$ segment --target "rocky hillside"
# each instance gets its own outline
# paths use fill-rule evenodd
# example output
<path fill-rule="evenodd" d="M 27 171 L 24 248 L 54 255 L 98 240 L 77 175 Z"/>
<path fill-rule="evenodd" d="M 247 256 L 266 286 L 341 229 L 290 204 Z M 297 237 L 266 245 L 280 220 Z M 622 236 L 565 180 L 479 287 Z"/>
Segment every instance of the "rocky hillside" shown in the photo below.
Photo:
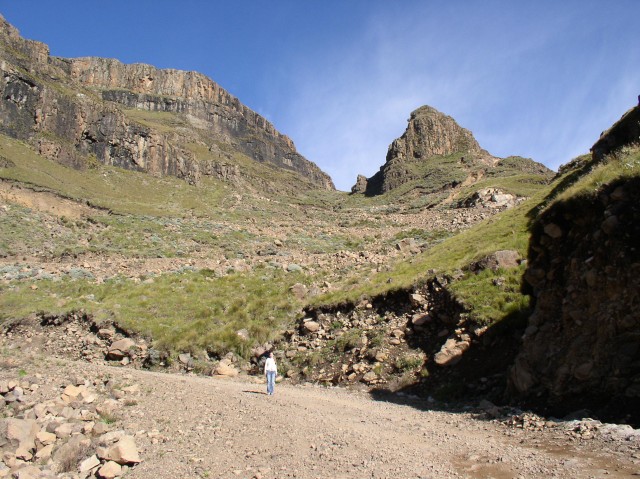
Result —
<path fill-rule="evenodd" d="M 594 161 L 601 161 L 605 155 L 613 152 L 626 145 L 636 144 L 640 144 L 640 105 L 634 107 L 629 110 L 610 128 L 602 133 L 599 139 L 593 146 L 591 150 Z"/>
<path fill-rule="evenodd" d="M 566 177 L 581 177 L 569 192 L 552 203 L 533 225 L 528 266 L 525 276 L 526 289 L 531 295 L 534 309 L 525 332 L 522 348 L 510 373 L 510 387 L 513 394 L 531 404 L 543 404 L 553 411 L 565 412 L 572 408 L 583 407 L 619 420 L 637 419 L 640 408 L 640 350 L 637 345 L 640 329 L 640 283 L 638 279 L 640 271 L 640 227 L 640 178 L 638 174 L 640 155 L 636 144 L 638 107 L 628 112 L 599 139 L 592 149 L 591 161 Z"/>
<path fill-rule="evenodd" d="M 46 45 L 23 39 L 5 22 L 0 38 L 2 75 L 0 104 L 0 321 L 10 343 L 22 339 L 49 354 L 95 363 L 117 363 L 132 368 L 147 366 L 202 373 L 258 373 L 265 352 L 274 348 L 286 380 L 420 394 L 447 400 L 521 401 L 539 406 L 590 407 L 606 412 L 613 404 L 639 424 L 637 352 L 637 178 L 640 165 L 637 149 L 617 150 L 633 137 L 634 110 L 595 145 L 593 158 L 577 160 L 554 177 L 544 166 L 520 157 L 494 158 L 451 118 L 427 106 L 413 112 L 406 133 L 391 145 L 384 167 L 370 179 L 361 177 L 353 195 L 335 191 L 328 177 L 296 153 L 292 143 L 264 120 L 203 75 L 93 58 L 63 59 L 50 57 Z M 524 271 L 534 308 L 520 287 Z"/>
<path fill-rule="evenodd" d="M 160 70 L 148 65 L 125 65 L 115 60 L 96 58 L 63 59 L 49 56 L 47 45 L 21 38 L 17 30 L 0 17 L 0 56 L 2 73 L 0 111 L 0 132 L 34 144 L 40 153 L 55 161 L 82 169 L 96 161 L 132 170 L 148 172 L 157 176 L 172 175 L 196 184 L 206 175 L 229 182 L 243 182 L 260 189 L 265 180 L 242 161 L 246 158 L 299 174 L 302 180 L 296 187 L 334 189 L 331 179 L 316 166 L 297 153 L 291 140 L 277 131 L 271 123 L 245 106 L 236 98 L 202 74 L 175 70 Z"/>
<path fill-rule="evenodd" d="M 517 164 L 494 157 L 480 147 L 470 131 L 458 125 L 454 119 L 429 106 L 424 106 L 412 112 L 405 133 L 389 146 L 385 163 L 375 175 L 368 179 L 361 175 L 352 189 L 352 193 L 363 193 L 369 196 L 386 193 L 405 185 L 414 185 L 424 195 L 451 189 L 460 185 L 468 185 L 479 182 L 486 176 L 506 176 L 515 172 L 536 174 L 548 180 L 551 172 L 542 165 L 526 159 L 520 159 Z M 504 172 L 504 165 L 509 171 Z"/>

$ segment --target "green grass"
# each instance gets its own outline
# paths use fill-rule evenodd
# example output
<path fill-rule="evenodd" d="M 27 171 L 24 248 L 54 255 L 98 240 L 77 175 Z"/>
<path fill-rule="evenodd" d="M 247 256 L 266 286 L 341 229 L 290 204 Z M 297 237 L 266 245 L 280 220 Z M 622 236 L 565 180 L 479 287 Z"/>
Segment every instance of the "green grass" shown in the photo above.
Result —
<path fill-rule="evenodd" d="M 282 330 L 293 323 L 300 305 L 288 291 L 293 283 L 306 281 L 304 276 L 267 268 L 259 268 L 250 273 L 236 273 L 218 278 L 209 270 L 164 275 L 153 279 L 153 282 L 137 282 L 121 279 L 114 279 L 98 285 L 85 280 L 39 281 L 37 290 L 33 290 L 26 284 L 0 285 L 0 320 L 5 321 L 14 318 L 20 318 L 39 311 L 63 313 L 81 309 L 93 315 L 98 322 L 113 320 L 125 329 L 153 339 L 155 346 L 170 351 L 184 351 L 197 352 L 205 350 L 212 354 L 222 354 L 230 350 L 246 358 L 253 346 L 275 339 Z M 247 341 L 242 339 L 235 333 L 241 329 L 247 329 L 251 338 Z"/>
<path fill-rule="evenodd" d="M 399 371 L 406 372 L 414 370 L 422 366 L 424 362 L 424 358 L 420 355 L 415 353 L 406 353 L 396 358 L 394 364 L 395 368 Z"/>
<path fill-rule="evenodd" d="M 582 195 L 594 195 L 606 184 L 621 177 L 640 176 L 640 147 L 627 147 L 611 155 L 603 162 L 578 175 L 579 179 L 567 185 L 567 177 L 573 173 L 568 171 L 564 177 L 556 179 L 552 184 L 537 190 L 532 197 L 515 208 L 508 210 L 456 235 L 446 239 L 408 261 L 401 261 L 391 265 L 387 271 L 365 276 L 351 276 L 342 284 L 352 284 L 356 286 L 333 291 L 313 299 L 313 305 L 322 306 L 344 303 L 355 303 L 365 297 L 371 298 L 395 290 L 410 288 L 427 280 L 429 270 L 446 273 L 465 268 L 472 263 L 496 251 L 508 249 L 517 251 L 526 258 L 530 234 L 529 227 L 541 208 L 554 202 Z M 505 317 L 528 308 L 528 298 L 519 292 L 523 267 L 514 270 L 497 272 L 485 271 L 477 275 L 468 273 L 464 279 L 454 282 L 450 288 L 456 297 L 466 308 L 468 317 L 481 324 L 491 324 Z"/>
<path fill-rule="evenodd" d="M 498 250 L 509 249 L 519 251 L 521 255 L 526 256 L 529 236 L 529 220 L 527 215 L 543 198 L 542 193 L 512 209 L 491 218 L 470 229 L 466 230 L 439 243 L 408 261 L 400 261 L 390 266 L 390 270 L 358 278 L 349 278 L 357 284 L 355 288 L 333 291 L 313 299 L 313 305 L 337 304 L 350 302 L 355 303 L 363 297 L 372 297 L 385 294 L 389 291 L 408 288 L 427 279 L 427 271 L 431 269 L 445 274 L 466 267 L 471 263 Z"/>
<path fill-rule="evenodd" d="M 88 251 L 104 256 L 145 257 L 238 257 L 268 248 L 277 255 L 281 250 L 273 247 L 272 226 L 287 232 L 283 248 L 310 253 L 332 254 L 341 250 L 361 251 L 374 242 L 387 249 L 400 239 L 414 237 L 428 248 L 424 253 L 383 265 L 381 272 L 373 272 L 371 266 L 333 271 L 317 268 L 313 277 L 263 267 L 219 277 L 207 270 L 155 276 L 146 282 L 115 278 L 98 285 L 78 272 L 77 279 L 41 280 L 34 291 L 28 277 L 0 285 L 0 320 L 20 319 L 36 311 L 63 312 L 83 309 L 99 320 L 113 320 L 127 329 L 153 339 L 154 345 L 172 351 L 208 351 L 218 355 L 230 350 L 246 357 L 253 346 L 277 338 L 281 330 L 291 327 L 301 307 L 356 302 L 422 283 L 435 271 L 448 274 L 496 251 L 508 248 L 526 256 L 531 221 L 545 205 L 577 196 L 597 194 L 600 188 L 618 177 L 640 175 L 640 149 L 627 147 L 608 158 L 584 173 L 569 172 L 549 186 L 536 172 L 516 172 L 517 158 L 502 165 L 506 174 L 514 167 L 513 174 L 500 178 L 488 177 L 462 191 L 460 197 L 491 185 L 531 199 L 458 234 L 410 228 L 400 231 L 396 213 L 410 213 L 448 195 L 428 191 L 443 180 L 446 169 L 463 178 L 457 155 L 440 159 L 436 165 L 411 165 L 420 181 L 407 183 L 387 194 L 372 198 L 335 192 L 297 188 L 300 177 L 231 153 L 233 162 L 241 166 L 248 191 L 205 177 L 197 188 L 173 177 L 160 178 L 96 164 L 84 171 L 73 170 L 40 157 L 25 143 L 0 136 L 0 153 L 16 165 L 0 169 L 0 178 L 19 182 L 110 210 L 96 210 L 92 217 L 75 220 L 55 217 L 12 204 L 0 218 L 0 253 L 16 254 L 41 248 L 51 256 Z M 518 291 L 523 267 L 509 271 L 469 273 L 451 285 L 451 291 L 466 310 L 465 316 L 480 324 L 489 324 L 528 308 L 528 299 Z M 331 273 L 334 290 L 301 304 L 288 292 L 291 284 L 316 282 Z M 360 341 L 361 330 L 338 337 L 316 360 L 347 351 Z M 128 112 L 138 121 L 157 128 L 183 121 L 174 115 L 145 112 Z M 187 145 L 200 161 L 217 157 L 199 138 L 197 130 Z M 268 191 L 270 182 L 289 184 L 290 189 Z M 243 341 L 235 332 L 247 328 L 251 340 Z M 369 340 L 382 343 L 381 336 Z"/>
<path fill-rule="evenodd" d="M 628 178 L 640 175 L 640 146 L 636 145 L 626 146 L 617 151 L 606 156 L 601 163 L 593 165 L 587 164 L 587 171 L 583 174 L 574 182 L 564 189 L 551 196 L 548 203 L 549 205 L 559 201 L 564 201 L 573 198 L 585 196 L 594 196 L 605 185 L 619 178 Z"/>
<path fill-rule="evenodd" d="M 486 269 L 477 274 L 467 273 L 465 277 L 452 283 L 449 289 L 455 297 L 465 308 L 463 316 L 480 325 L 490 325 L 506 317 L 529 309 L 529 297 L 521 294 L 521 282 L 525 267 L 521 266 L 515 269 L 494 271 Z"/>
<path fill-rule="evenodd" d="M 214 217 L 224 220 L 242 223 L 258 216 L 292 217 L 307 215 L 310 206 L 322 212 L 333 204 L 333 200 L 342 194 L 335 192 L 306 192 L 309 185 L 296 174 L 259 163 L 239 154 L 233 156 L 232 162 L 241 166 L 246 182 L 257 177 L 256 184 L 268 188 L 269 183 L 291 185 L 290 191 L 286 194 L 274 192 L 269 200 L 257 194 L 239 195 L 231 185 L 205 175 L 197 187 L 175 177 L 155 177 L 147 174 L 99 164 L 85 170 L 74 170 L 40 156 L 26 143 L 0 135 L 0 155 L 9 159 L 16 165 L 10 168 L 0 168 L 0 178 L 19 182 L 37 189 L 55 192 L 62 196 L 84 203 L 89 200 L 92 206 L 103 208 L 115 213 L 139 216 L 179 216 Z M 305 209 L 295 208 L 297 204 L 309 206 Z"/>

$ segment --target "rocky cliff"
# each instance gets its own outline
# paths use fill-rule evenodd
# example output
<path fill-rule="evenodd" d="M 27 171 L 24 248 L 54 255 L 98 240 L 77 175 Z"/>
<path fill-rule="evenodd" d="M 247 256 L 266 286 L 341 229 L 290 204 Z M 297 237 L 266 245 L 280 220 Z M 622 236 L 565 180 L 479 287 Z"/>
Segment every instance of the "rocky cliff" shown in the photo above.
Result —
<path fill-rule="evenodd" d="M 629 110 L 610 128 L 602 133 L 598 141 L 591 148 L 593 159 L 598 162 L 606 155 L 625 145 L 640 143 L 640 105 Z"/>
<path fill-rule="evenodd" d="M 52 159 L 74 167 L 83 167 L 92 156 L 104 164 L 161 175 L 174 175 L 197 184 L 202 175 L 210 175 L 226 181 L 237 179 L 247 173 L 238 165 L 237 154 L 302 175 L 309 187 L 334 189 L 331 179 L 316 166 L 297 153 L 292 141 L 277 131 L 271 123 L 245 106 L 236 98 L 202 74 L 175 70 L 162 70 L 143 64 L 126 65 L 116 60 L 96 58 L 63 59 L 49 56 L 47 45 L 21 38 L 17 30 L 0 17 L 0 68 L 2 72 L 0 111 L 0 132 L 16 138 L 30 141 L 41 153 Z"/>
<path fill-rule="evenodd" d="M 533 298 L 534 312 L 529 321 L 521 351 L 511 372 L 511 386 L 514 393 L 530 402 L 546 401 L 548 406 L 563 413 L 586 407 L 605 414 L 615 414 L 622 418 L 628 413 L 640 411 L 640 263 L 640 179 L 617 181 L 592 198 L 580 198 L 558 204 L 545 213 L 534 226 L 529 253 L 529 265 L 524 279 Z"/>
<path fill-rule="evenodd" d="M 557 415 L 585 408 L 605 417 L 638 423 L 640 417 L 640 264 L 640 176 L 626 175 L 595 190 L 589 188 L 565 200 L 554 203 L 533 224 L 529 252 L 528 267 L 524 277 L 525 291 L 531 295 L 533 309 L 520 351 L 510 374 L 510 390 L 512 395 L 532 405 L 543 405 Z M 593 159 L 567 176 L 575 178 L 586 175 L 603 159 L 605 154 L 636 142 L 633 130 L 638 109 L 629 112 L 599 139 L 592 149 Z M 624 162 L 637 162 L 637 153 L 632 152 Z"/>
<path fill-rule="evenodd" d="M 424 106 L 411 113 L 406 131 L 389 146 L 385 163 L 375 175 L 369 178 L 359 175 L 357 182 L 352 189 L 352 193 L 363 193 L 370 196 L 386 193 L 408 183 L 415 182 L 425 194 L 441 191 L 466 182 L 474 182 L 497 170 L 502 160 L 491 155 L 480 146 L 470 131 L 462 127 L 451 117 L 444 114 L 429 106 Z M 550 170 L 530 160 L 523 160 L 517 168 L 524 172 L 535 166 L 536 174 L 548 177 Z"/>

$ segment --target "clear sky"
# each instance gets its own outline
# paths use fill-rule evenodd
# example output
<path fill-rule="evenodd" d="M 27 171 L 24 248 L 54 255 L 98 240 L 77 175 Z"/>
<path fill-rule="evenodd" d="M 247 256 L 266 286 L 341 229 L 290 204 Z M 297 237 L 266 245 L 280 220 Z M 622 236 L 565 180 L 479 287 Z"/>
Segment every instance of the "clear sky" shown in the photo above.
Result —
<path fill-rule="evenodd" d="M 640 90 L 640 0 L 184 0 L 0 0 L 0 13 L 26 37 L 48 43 L 52 54 L 65 57 L 96 56 L 116 58 L 126 63 L 146 62 L 157 67 L 199 71 L 206 74 L 293 139 L 299 152 L 330 174 L 339 190 L 349 190 L 359 173 L 372 176 L 384 162 L 388 145 L 405 130 L 410 112 L 426 103 L 455 118 L 460 125 L 471 130 L 483 148 L 497 156 L 521 155 L 539 161 L 554 169 L 588 150 L 602 132 L 638 101 Z"/>

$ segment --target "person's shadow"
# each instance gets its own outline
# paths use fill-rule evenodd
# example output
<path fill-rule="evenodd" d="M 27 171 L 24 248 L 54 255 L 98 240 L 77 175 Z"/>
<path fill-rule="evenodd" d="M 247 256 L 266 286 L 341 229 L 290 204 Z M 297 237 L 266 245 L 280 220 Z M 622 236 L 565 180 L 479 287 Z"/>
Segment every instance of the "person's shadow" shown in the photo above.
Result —
<path fill-rule="evenodd" d="M 267 395 L 267 393 L 262 391 L 245 390 L 241 392 L 247 393 L 263 395 Z"/>

